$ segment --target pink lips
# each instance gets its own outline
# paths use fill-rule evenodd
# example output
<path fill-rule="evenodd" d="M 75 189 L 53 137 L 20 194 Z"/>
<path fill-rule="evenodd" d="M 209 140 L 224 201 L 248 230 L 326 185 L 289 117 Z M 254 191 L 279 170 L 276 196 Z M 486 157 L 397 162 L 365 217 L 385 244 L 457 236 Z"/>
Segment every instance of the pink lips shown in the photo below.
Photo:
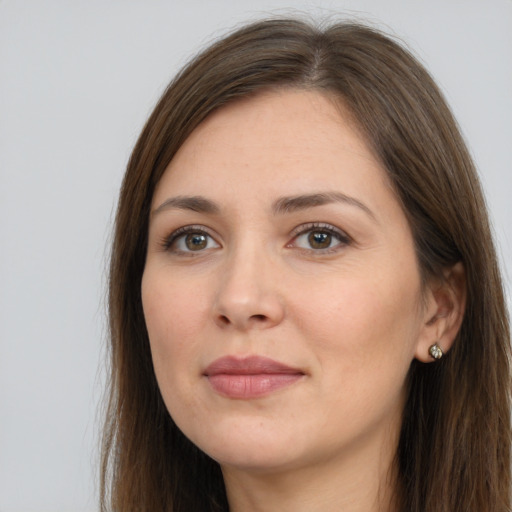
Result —
<path fill-rule="evenodd" d="M 205 369 L 204 373 L 213 389 L 218 393 L 229 398 L 248 399 L 262 397 L 290 385 L 303 377 L 305 373 L 300 370 L 261 356 L 253 356 L 242 358 L 227 356 L 216 360 Z"/>

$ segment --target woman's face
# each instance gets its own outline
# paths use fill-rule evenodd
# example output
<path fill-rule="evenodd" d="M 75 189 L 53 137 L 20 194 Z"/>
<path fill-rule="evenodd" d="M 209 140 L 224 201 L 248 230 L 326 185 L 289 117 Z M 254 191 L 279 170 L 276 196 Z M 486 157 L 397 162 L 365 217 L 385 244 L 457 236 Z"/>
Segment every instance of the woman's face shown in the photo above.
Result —
<path fill-rule="evenodd" d="M 427 317 L 410 227 L 382 168 L 350 120 L 329 99 L 317 92 L 282 89 L 233 103 L 214 113 L 191 134 L 169 165 L 153 196 L 146 264 L 142 284 L 142 298 L 156 376 L 169 413 L 186 436 L 224 467 L 251 470 L 286 470 L 335 461 L 373 461 L 384 452 L 394 451 L 403 405 L 406 373 L 423 340 Z"/>

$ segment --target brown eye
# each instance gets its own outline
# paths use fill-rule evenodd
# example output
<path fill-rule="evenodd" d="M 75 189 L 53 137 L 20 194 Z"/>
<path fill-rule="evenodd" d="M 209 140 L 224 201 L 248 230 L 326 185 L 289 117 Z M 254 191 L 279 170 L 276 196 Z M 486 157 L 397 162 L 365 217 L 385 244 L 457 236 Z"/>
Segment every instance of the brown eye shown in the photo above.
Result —
<path fill-rule="evenodd" d="M 311 248 L 316 249 L 325 249 L 331 246 L 332 241 L 332 237 L 331 233 L 323 231 L 311 231 L 308 235 L 308 241 Z"/>
<path fill-rule="evenodd" d="M 208 232 L 204 231 L 199 227 L 191 226 L 186 226 L 177 230 L 168 237 L 163 240 L 163 247 L 168 251 L 176 254 L 195 253 L 199 253 L 203 251 L 220 248 L 220 246 L 212 236 Z"/>
<path fill-rule="evenodd" d="M 289 246 L 298 248 L 309 251 L 312 254 L 316 253 L 320 255 L 326 253 L 331 253 L 341 249 L 351 244 L 351 239 L 346 233 L 332 225 L 327 225 L 310 223 L 297 228 L 298 233 Z"/>
<path fill-rule="evenodd" d="M 206 248 L 208 244 L 207 236 L 201 233 L 191 233 L 185 236 L 185 244 L 188 250 L 193 251 L 198 251 Z"/>

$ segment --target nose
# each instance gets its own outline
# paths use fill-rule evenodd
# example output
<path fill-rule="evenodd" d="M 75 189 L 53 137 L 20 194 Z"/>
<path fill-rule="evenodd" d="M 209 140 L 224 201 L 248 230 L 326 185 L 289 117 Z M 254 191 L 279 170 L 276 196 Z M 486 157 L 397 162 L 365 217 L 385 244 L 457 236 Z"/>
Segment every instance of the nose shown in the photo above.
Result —
<path fill-rule="evenodd" d="M 213 310 L 215 321 L 220 327 L 246 331 L 252 329 L 266 329 L 279 324 L 284 319 L 284 304 L 278 289 L 278 269 L 268 256 L 257 250 L 248 248 L 244 251 L 240 250 L 225 262 L 224 270 L 219 276 L 219 284 L 214 303 Z"/>

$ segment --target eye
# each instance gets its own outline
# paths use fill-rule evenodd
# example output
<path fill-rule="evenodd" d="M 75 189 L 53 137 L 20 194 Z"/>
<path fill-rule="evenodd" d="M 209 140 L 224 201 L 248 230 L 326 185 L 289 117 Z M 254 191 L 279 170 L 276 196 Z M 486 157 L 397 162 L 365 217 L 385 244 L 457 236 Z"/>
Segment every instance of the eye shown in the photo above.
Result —
<path fill-rule="evenodd" d="M 297 228 L 297 234 L 290 245 L 303 249 L 317 252 L 333 250 L 341 246 L 348 245 L 351 240 L 347 235 L 333 226 L 321 224 L 311 224 Z"/>
<path fill-rule="evenodd" d="M 209 249 L 221 247 L 210 234 L 203 229 L 193 226 L 186 226 L 175 231 L 168 237 L 163 240 L 163 245 L 166 250 L 179 253 L 187 253 L 200 252 Z"/>

